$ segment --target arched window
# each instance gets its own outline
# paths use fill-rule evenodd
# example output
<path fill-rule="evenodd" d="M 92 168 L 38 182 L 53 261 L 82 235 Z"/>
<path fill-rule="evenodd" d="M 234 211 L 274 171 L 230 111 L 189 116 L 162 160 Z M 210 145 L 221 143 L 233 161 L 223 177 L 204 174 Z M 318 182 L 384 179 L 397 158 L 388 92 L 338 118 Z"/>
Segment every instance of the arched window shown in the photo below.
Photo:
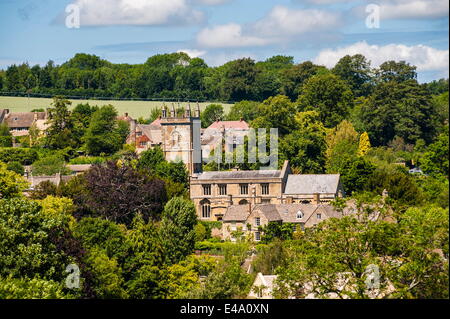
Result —
<path fill-rule="evenodd" d="M 244 205 L 248 204 L 248 201 L 244 199 L 243 198 L 240 202 L 239 200 L 239 205 Z"/>
<path fill-rule="evenodd" d="M 299 210 L 296 215 L 297 220 L 298 219 L 302 219 L 304 215 L 302 211 Z"/>
<path fill-rule="evenodd" d="M 203 199 L 200 203 L 201 206 L 202 218 L 207 219 L 209 219 L 211 215 L 211 205 L 209 200 L 205 199 Z"/>

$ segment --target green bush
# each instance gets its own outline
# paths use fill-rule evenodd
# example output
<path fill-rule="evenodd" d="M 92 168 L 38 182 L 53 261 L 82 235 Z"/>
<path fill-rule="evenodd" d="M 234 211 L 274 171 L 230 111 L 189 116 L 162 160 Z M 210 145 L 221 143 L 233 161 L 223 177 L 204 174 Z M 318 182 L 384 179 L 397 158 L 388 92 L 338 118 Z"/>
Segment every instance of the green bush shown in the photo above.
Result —
<path fill-rule="evenodd" d="M 24 165 L 30 165 L 34 162 L 39 158 L 38 154 L 35 149 L 20 148 L 2 147 L 0 150 L 0 161 L 7 163 L 12 162 L 18 162 Z"/>
<path fill-rule="evenodd" d="M 24 169 L 23 165 L 16 161 L 12 162 L 9 162 L 7 165 L 7 169 L 16 173 L 20 175 L 24 175 Z"/>
<path fill-rule="evenodd" d="M 13 140 L 12 136 L 0 136 L 0 147 L 10 147 L 12 146 L 12 142 Z"/>

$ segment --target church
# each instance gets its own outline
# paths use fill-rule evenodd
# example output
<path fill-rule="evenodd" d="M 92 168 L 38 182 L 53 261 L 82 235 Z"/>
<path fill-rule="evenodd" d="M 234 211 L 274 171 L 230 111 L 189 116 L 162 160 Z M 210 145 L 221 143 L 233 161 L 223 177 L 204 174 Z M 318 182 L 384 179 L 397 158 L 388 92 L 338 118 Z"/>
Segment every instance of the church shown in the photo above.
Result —
<path fill-rule="evenodd" d="M 202 133 L 200 117 L 200 108 L 198 104 L 193 112 L 189 104 L 182 114 L 176 112 L 174 104 L 170 110 L 163 108 L 161 117 L 147 127 L 136 125 L 135 120 L 131 120 L 128 142 L 137 145 L 141 145 L 143 135 L 147 136 L 145 140 L 149 140 L 149 144 L 144 149 L 160 144 L 167 161 L 183 161 L 189 173 L 190 179 L 190 198 L 194 202 L 199 220 L 208 221 L 222 221 L 227 211 L 232 206 L 245 206 L 247 211 L 251 211 L 256 205 L 273 204 L 291 204 L 326 203 L 345 195 L 341 183 L 339 174 L 292 174 L 289 161 L 285 161 L 281 169 L 277 170 L 270 169 L 266 170 L 243 171 L 234 169 L 230 171 L 202 171 Z M 241 129 L 238 134 L 243 134 Z"/>

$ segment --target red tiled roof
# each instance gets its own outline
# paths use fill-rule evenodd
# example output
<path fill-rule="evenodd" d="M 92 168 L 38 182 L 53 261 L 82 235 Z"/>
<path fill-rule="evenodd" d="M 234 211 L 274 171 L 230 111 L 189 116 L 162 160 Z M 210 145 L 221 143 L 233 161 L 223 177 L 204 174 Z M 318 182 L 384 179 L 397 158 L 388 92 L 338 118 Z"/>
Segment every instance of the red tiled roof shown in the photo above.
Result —
<path fill-rule="evenodd" d="M 245 129 L 243 130 L 249 129 L 249 126 L 247 122 L 242 120 L 243 121 L 217 121 L 212 124 L 207 128 L 210 129 L 223 129 L 221 128 L 230 129 Z"/>
<path fill-rule="evenodd" d="M 158 117 L 157 119 L 153 121 L 150 125 L 153 126 L 161 126 L 161 118 Z"/>

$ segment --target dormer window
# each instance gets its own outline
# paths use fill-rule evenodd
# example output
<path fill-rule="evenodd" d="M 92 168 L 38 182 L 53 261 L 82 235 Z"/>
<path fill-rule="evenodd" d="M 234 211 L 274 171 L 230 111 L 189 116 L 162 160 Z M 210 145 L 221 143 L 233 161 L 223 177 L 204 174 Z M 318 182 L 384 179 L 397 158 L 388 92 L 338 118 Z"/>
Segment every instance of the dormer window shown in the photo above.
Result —
<path fill-rule="evenodd" d="M 302 219 L 304 216 L 303 212 L 299 211 L 298 211 L 296 215 L 297 220 L 298 219 Z"/>

